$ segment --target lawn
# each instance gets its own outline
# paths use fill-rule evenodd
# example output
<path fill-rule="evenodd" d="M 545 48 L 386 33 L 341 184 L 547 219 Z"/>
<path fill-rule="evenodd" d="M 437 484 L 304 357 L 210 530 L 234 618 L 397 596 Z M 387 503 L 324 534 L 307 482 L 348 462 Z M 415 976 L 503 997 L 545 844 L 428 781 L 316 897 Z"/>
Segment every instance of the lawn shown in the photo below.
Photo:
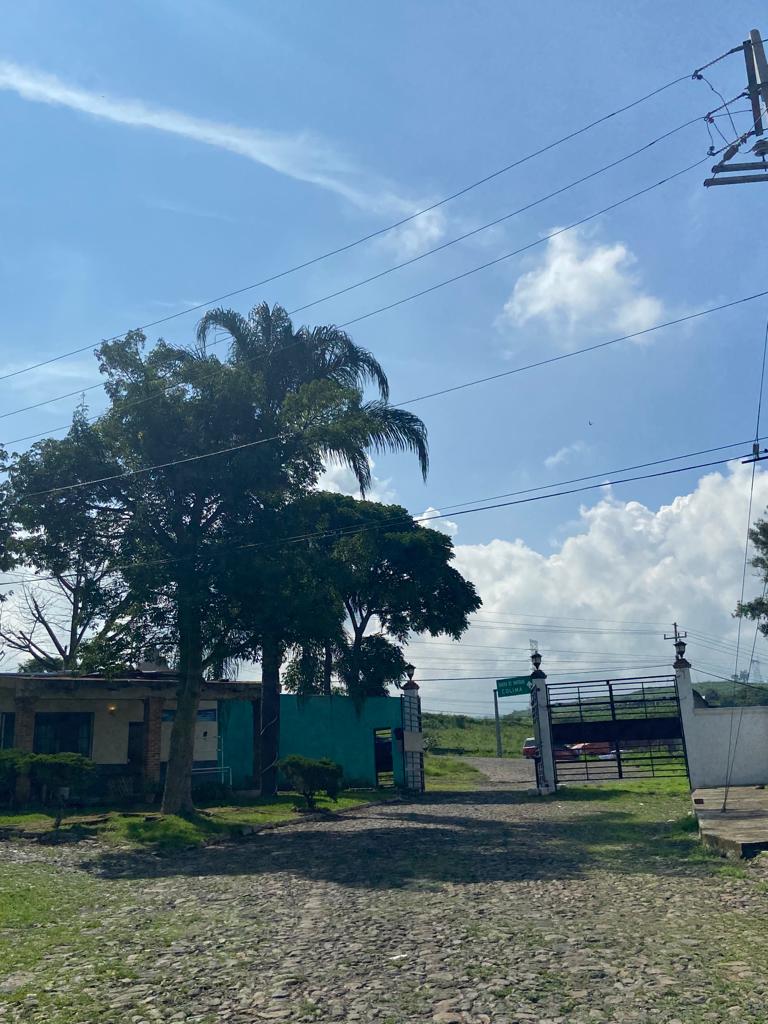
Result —
<path fill-rule="evenodd" d="M 463 715 L 424 713 L 423 718 L 423 729 L 430 753 L 464 756 L 496 756 L 496 741 L 495 724 L 492 718 L 479 718 Z M 531 735 L 533 730 L 530 714 L 526 712 L 517 712 L 501 717 L 502 745 L 504 757 L 521 757 L 524 740 Z"/>
<path fill-rule="evenodd" d="M 163 854 L 242 834 L 248 830 L 301 819 L 303 800 L 298 794 L 286 793 L 271 799 L 249 801 L 234 805 L 202 806 L 193 817 L 164 816 L 152 809 L 124 812 L 107 809 L 95 809 L 92 813 L 67 817 L 62 821 L 61 835 L 89 834 L 111 845 L 127 845 L 147 848 Z M 334 814 L 393 796 L 392 792 L 384 790 L 354 790 L 340 793 L 335 802 L 323 796 L 318 797 L 318 812 Z M 18 829 L 31 833 L 51 833 L 54 828 L 54 815 L 35 810 L 24 813 L 0 815 L 0 829 Z"/>
<path fill-rule="evenodd" d="M 485 776 L 462 758 L 430 753 L 426 753 L 424 762 L 425 784 L 428 793 L 437 791 L 456 790 L 463 790 L 476 788 L 478 782 L 485 781 Z"/>

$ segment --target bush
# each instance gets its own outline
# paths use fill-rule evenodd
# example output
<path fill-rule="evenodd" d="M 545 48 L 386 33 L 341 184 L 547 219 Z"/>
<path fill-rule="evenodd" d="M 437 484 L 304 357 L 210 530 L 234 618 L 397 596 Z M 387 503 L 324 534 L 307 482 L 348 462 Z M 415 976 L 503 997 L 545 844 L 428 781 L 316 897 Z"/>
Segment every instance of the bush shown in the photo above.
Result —
<path fill-rule="evenodd" d="M 0 800 L 4 803 L 11 804 L 15 801 L 16 781 L 19 776 L 25 774 L 29 768 L 30 755 L 18 750 L 12 749 L 0 749 Z"/>
<path fill-rule="evenodd" d="M 60 753 L 58 754 L 43 754 L 29 755 L 29 770 L 33 788 L 43 803 L 58 800 L 58 791 L 63 788 L 82 786 L 95 767 L 91 760 L 78 753 Z"/>
<path fill-rule="evenodd" d="M 293 788 L 305 798 L 308 810 L 313 810 L 316 806 L 316 796 L 319 791 L 324 791 L 334 802 L 341 788 L 342 766 L 328 759 L 314 760 L 298 755 L 290 755 L 279 762 L 278 766 Z"/>

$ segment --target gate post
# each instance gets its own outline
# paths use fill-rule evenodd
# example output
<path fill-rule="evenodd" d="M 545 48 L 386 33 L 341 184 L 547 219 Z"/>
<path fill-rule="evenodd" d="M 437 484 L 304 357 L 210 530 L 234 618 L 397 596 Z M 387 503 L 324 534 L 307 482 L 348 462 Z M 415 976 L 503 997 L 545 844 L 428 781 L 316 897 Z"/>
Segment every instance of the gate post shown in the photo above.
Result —
<path fill-rule="evenodd" d="M 689 781 L 691 789 L 696 789 L 698 781 L 696 768 L 702 753 L 705 760 L 709 760 L 707 753 L 698 751 L 698 736 L 690 735 L 694 732 L 693 727 L 694 698 L 690 671 L 691 664 L 686 657 L 686 644 L 681 638 L 677 638 L 675 644 L 676 657 L 673 665 L 675 672 L 676 687 L 679 709 L 683 748 Z M 689 741 L 694 743 L 693 762 L 692 766 Z M 686 726 L 691 726 L 689 733 L 686 737 Z"/>
<path fill-rule="evenodd" d="M 547 676 L 540 668 L 541 656 L 537 650 L 531 657 L 534 667 L 531 677 L 531 700 L 533 723 L 538 755 L 537 759 L 538 765 L 536 782 L 539 795 L 546 795 L 555 792 L 557 787 L 550 723 L 550 715 L 546 682 Z"/>
<path fill-rule="evenodd" d="M 424 769 L 424 738 L 422 732 L 421 708 L 418 685 L 413 680 L 414 668 L 408 665 L 408 682 L 402 687 L 401 704 L 402 723 L 403 763 L 406 789 L 421 793 L 425 791 Z"/>

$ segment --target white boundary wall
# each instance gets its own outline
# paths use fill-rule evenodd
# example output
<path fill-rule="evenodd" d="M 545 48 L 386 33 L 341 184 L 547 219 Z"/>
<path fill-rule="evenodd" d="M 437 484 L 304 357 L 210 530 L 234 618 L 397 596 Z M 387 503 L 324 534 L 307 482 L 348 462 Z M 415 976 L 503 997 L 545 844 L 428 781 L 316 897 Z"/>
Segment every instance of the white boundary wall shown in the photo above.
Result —
<path fill-rule="evenodd" d="M 692 789 L 724 787 L 727 781 L 734 786 L 744 786 L 768 784 L 768 707 L 707 708 L 695 707 L 688 663 L 681 667 L 675 666 L 687 755 Z M 728 779 L 729 744 L 733 768 Z"/>

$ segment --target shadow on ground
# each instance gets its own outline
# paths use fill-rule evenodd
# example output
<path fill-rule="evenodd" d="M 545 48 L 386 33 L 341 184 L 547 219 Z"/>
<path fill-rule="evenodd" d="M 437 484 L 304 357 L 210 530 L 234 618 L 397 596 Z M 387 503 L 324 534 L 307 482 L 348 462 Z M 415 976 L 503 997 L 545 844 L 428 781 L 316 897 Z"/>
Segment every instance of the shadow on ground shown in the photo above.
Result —
<path fill-rule="evenodd" d="M 226 843 L 166 857 L 118 852 L 102 853 L 86 865 L 86 869 L 103 876 L 132 878 L 220 875 L 254 875 L 287 872 L 312 880 L 322 880 L 357 888 L 427 888 L 434 885 L 577 877 L 596 865 L 627 873 L 698 874 L 702 867 L 687 857 L 698 848 L 695 839 L 681 822 L 638 821 L 636 816 L 610 805 L 622 793 L 603 790 L 577 794 L 580 802 L 608 804 L 603 810 L 575 807 L 576 796 L 545 800 L 514 792 L 486 791 L 434 794 L 407 804 L 373 807 L 358 815 L 263 832 L 245 841 Z"/>

